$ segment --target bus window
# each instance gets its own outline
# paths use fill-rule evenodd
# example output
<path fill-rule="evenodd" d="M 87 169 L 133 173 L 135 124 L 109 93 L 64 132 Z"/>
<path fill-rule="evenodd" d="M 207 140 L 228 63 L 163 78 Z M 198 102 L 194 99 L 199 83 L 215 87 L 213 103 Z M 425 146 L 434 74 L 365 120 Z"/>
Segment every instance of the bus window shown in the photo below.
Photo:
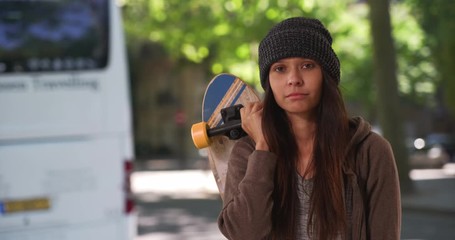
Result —
<path fill-rule="evenodd" d="M 109 57 L 109 42 L 108 5 L 109 1 L 105 0 L 89 1 L 50 1 L 46 0 L 38 1 L 9 1 L 0 1 L 0 72 L 28 72 L 51 71 L 68 71 L 105 68 Z"/>

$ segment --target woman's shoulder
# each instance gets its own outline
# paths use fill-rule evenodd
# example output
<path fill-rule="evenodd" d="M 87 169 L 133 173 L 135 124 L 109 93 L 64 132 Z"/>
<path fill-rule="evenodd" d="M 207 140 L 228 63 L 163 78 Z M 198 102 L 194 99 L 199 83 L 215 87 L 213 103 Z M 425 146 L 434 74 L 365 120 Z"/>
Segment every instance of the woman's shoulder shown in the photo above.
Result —
<path fill-rule="evenodd" d="M 373 131 L 370 131 L 370 132 L 368 135 L 365 139 L 365 145 L 371 148 L 373 148 L 372 150 L 376 149 L 381 150 L 388 149 L 390 148 L 390 144 L 388 140 L 378 133 Z"/>
<path fill-rule="evenodd" d="M 351 147 L 359 148 L 359 146 L 362 148 L 369 148 L 373 146 L 377 148 L 381 148 L 385 147 L 390 146 L 389 142 L 382 136 L 373 130 L 369 122 L 360 117 L 355 117 L 350 119 L 351 138 L 350 143 Z"/>
<path fill-rule="evenodd" d="M 391 145 L 387 139 L 382 136 L 378 133 L 372 130 L 368 123 L 364 120 L 359 120 L 362 122 L 359 128 L 354 136 L 356 139 L 351 139 L 351 150 L 354 150 L 355 160 L 357 168 L 364 169 L 365 167 L 374 168 L 380 166 L 395 164 L 394 156 L 393 151 Z"/>

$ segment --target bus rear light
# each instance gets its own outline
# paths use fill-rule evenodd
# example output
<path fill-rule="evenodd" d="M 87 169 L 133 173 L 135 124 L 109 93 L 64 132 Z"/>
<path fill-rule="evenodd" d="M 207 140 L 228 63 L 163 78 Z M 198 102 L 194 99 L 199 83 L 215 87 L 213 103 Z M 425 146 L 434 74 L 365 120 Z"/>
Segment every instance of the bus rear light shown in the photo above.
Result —
<path fill-rule="evenodd" d="M 124 163 L 124 175 L 125 179 L 124 181 L 125 201 L 125 205 L 124 210 L 125 214 L 129 214 L 133 212 L 135 208 L 135 204 L 133 199 L 133 195 L 131 189 L 131 175 L 133 171 L 134 165 L 132 160 L 125 160 Z"/>
<path fill-rule="evenodd" d="M 125 214 L 130 214 L 134 211 L 135 207 L 135 205 L 134 201 L 131 196 L 130 198 L 129 195 L 127 198 L 126 196 L 125 205 Z"/>

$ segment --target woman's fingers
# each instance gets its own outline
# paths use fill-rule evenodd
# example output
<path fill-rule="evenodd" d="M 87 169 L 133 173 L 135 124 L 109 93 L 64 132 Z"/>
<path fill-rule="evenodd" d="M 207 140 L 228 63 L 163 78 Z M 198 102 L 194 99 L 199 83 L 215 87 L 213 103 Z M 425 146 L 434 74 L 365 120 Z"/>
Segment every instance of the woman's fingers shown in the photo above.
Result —
<path fill-rule="evenodd" d="M 253 103 L 249 103 L 244 105 L 244 106 L 240 111 L 241 115 L 242 127 L 247 134 L 252 138 L 256 145 L 256 150 L 260 150 L 269 151 L 269 148 L 264 136 L 262 129 L 262 120 L 263 104 L 260 102 L 255 102 Z"/>
<path fill-rule="evenodd" d="M 263 106 L 261 102 L 255 102 L 253 103 L 249 103 L 244 105 L 244 107 L 240 110 L 242 122 L 242 127 L 247 134 L 256 141 L 256 140 L 263 139 L 262 126 L 262 112 Z"/>

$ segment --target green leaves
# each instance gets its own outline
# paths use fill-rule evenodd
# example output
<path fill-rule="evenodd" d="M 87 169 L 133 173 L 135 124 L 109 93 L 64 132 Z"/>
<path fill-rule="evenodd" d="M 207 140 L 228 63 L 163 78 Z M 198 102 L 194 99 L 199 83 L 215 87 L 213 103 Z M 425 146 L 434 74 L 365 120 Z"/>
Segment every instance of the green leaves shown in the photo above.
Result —
<path fill-rule="evenodd" d="M 422 27 L 424 32 L 424 39 L 422 39 L 425 45 L 425 52 L 427 61 L 431 61 L 434 65 L 430 66 L 423 64 L 421 69 L 428 69 L 425 73 L 430 72 L 429 79 L 440 86 L 445 103 L 451 111 L 452 116 L 455 116 L 455 81 L 452 80 L 455 75 L 455 59 L 454 55 L 455 49 L 455 22 L 453 16 L 455 9 L 455 1 L 439 0 L 428 1 L 424 0 L 407 0 L 412 4 L 413 10 L 413 14 L 417 16 L 418 22 Z M 426 89 L 424 85 L 421 89 Z"/>
<path fill-rule="evenodd" d="M 334 39 L 333 46 L 341 61 L 342 73 L 342 86 L 346 100 L 361 102 L 366 106 L 372 106 L 374 97 L 372 84 L 371 41 L 369 26 L 367 17 L 368 11 L 366 4 L 351 0 L 260 0 L 256 1 L 234 0 L 123 0 L 124 23 L 130 49 L 136 47 L 143 41 L 156 42 L 164 47 L 168 55 L 177 60 L 184 59 L 199 64 L 203 64 L 214 74 L 222 72 L 230 72 L 259 87 L 259 77 L 257 65 L 257 47 L 260 41 L 274 24 L 288 17 L 297 16 L 318 17 L 331 32 Z M 426 36 L 415 19 L 410 6 L 400 1 L 392 5 L 392 15 L 399 67 L 399 87 L 401 94 L 421 104 L 427 103 L 436 89 L 437 80 L 435 81 L 436 70 L 430 58 L 430 52 L 424 40 Z"/>

